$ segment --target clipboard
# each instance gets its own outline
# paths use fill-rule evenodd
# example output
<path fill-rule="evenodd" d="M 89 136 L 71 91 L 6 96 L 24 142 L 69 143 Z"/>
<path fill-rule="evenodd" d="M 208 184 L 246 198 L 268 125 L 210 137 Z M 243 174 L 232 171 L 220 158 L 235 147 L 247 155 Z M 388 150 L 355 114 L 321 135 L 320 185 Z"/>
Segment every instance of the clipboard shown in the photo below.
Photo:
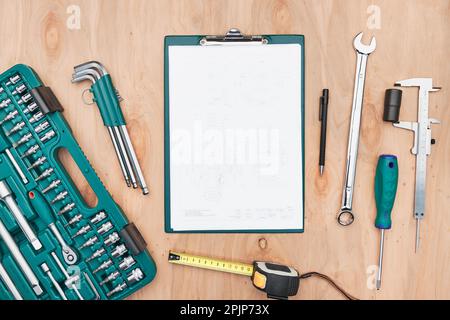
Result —
<path fill-rule="evenodd" d="M 211 36 L 198 35 L 194 36 L 166 36 L 164 46 L 164 193 L 165 232 L 171 233 L 304 233 L 305 166 L 304 147 L 305 142 L 304 115 L 305 92 L 304 88 L 305 58 L 304 35 L 242 35 L 238 29 L 231 29 L 227 34 Z M 240 167 L 235 171 L 233 167 L 236 163 L 229 167 L 222 161 L 218 166 L 196 161 L 196 151 L 189 151 L 189 161 L 185 163 L 180 160 L 188 157 L 180 156 L 180 150 L 173 146 L 183 145 L 179 128 L 175 126 L 185 120 L 185 126 L 196 125 L 196 119 L 191 116 L 200 110 L 207 110 L 197 115 L 204 120 L 221 125 L 220 121 L 231 123 L 230 114 L 225 114 L 222 119 L 219 111 L 235 107 L 234 102 L 242 103 L 234 93 L 240 90 L 240 82 L 246 87 L 253 82 L 247 78 L 247 67 L 239 58 L 239 51 L 246 55 L 250 52 L 255 59 L 264 66 L 264 61 L 272 61 L 272 69 L 257 68 L 266 79 L 279 72 L 293 81 L 273 82 L 270 88 L 261 94 L 270 96 L 263 99 L 276 101 L 280 97 L 273 93 L 274 89 L 287 87 L 299 93 L 289 92 L 289 109 L 295 116 L 287 119 L 287 128 L 281 127 L 280 132 L 281 150 L 285 139 L 295 141 L 293 154 L 290 150 L 281 151 L 281 163 L 290 163 L 292 157 L 299 163 L 291 167 L 295 182 L 286 183 L 290 188 L 278 187 L 280 198 L 286 197 L 286 207 L 273 207 L 273 201 L 277 201 L 276 197 L 266 196 L 272 194 L 264 188 L 266 194 L 258 195 L 258 188 L 248 189 L 248 185 L 241 183 L 241 177 L 256 169 L 250 166 L 249 170 Z M 246 204 L 246 192 L 238 193 L 236 199 L 242 202 L 242 207 L 228 209 L 228 204 L 235 201 L 217 200 L 220 205 L 215 206 L 215 198 L 238 192 L 239 186 L 250 195 L 247 199 L 253 199 L 253 207 Z M 227 82 L 231 85 L 210 87 L 210 83 L 220 83 L 222 74 L 228 74 L 235 66 L 237 60 L 240 64 L 239 79 Z M 247 108 L 243 107 L 236 116 L 245 125 L 258 118 L 258 111 L 253 115 L 246 114 Z M 280 61 L 280 66 L 273 60 L 271 52 L 294 62 L 291 67 L 284 61 Z M 200 109 L 203 108 L 214 108 L 215 96 L 225 93 L 226 101 L 218 104 L 217 109 Z M 253 92 L 248 99 L 260 99 L 256 87 L 242 92 Z M 262 177 L 260 186 L 270 186 L 270 178 Z M 279 114 L 283 113 L 284 104 L 276 105 L 280 110 Z M 218 226 L 224 214 L 224 227 Z M 281 183 L 290 179 L 285 173 Z M 197 171 L 201 172 L 195 179 L 191 177 Z M 264 207 L 258 207 L 259 202 L 267 202 Z M 237 178 L 236 188 L 233 186 L 233 177 Z M 285 134 L 290 126 L 292 134 Z M 212 185 L 210 190 L 203 185 Z M 293 109 L 291 100 L 296 101 Z M 283 222 L 284 216 L 290 222 Z M 215 57 L 216 52 L 222 59 Z M 193 69 L 197 63 L 200 67 Z M 247 116 L 248 121 L 241 120 Z M 232 221 L 235 216 L 238 222 Z M 234 88 L 234 92 L 226 91 Z M 227 179 L 229 173 L 232 179 Z M 233 55 L 236 59 L 230 60 Z M 214 146 L 218 143 L 209 143 Z"/>

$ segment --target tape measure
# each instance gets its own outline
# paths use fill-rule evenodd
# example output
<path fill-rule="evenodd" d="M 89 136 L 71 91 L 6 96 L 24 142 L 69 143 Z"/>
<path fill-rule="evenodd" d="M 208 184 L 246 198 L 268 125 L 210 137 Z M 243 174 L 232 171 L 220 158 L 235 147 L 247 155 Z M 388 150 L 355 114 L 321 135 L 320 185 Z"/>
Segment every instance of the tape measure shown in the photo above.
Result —
<path fill-rule="evenodd" d="M 297 270 L 291 267 L 273 263 L 258 261 L 253 262 L 253 264 L 248 264 L 204 257 L 181 253 L 169 252 L 168 259 L 170 263 L 200 268 L 229 273 L 251 277 L 252 282 L 255 287 L 260 290 L 266 292 L 269 298 L 286 300 L 290 296 L 295 296 L 299 288 L 300 276 Z"/>

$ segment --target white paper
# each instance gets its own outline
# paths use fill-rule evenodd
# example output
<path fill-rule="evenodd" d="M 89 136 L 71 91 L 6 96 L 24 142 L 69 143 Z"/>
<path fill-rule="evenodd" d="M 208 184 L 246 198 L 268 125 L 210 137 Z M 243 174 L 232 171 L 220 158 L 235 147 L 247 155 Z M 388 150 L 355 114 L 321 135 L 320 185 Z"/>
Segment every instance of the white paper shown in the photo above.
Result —
<path fill-rule="evenodd" d="M 176 231 L 223 230 L 272 230 L 303 229 L 301 106 L 301 46 L 297 44 L 253 46 L 169 46 L 169 87 L 171 228 Z"/>

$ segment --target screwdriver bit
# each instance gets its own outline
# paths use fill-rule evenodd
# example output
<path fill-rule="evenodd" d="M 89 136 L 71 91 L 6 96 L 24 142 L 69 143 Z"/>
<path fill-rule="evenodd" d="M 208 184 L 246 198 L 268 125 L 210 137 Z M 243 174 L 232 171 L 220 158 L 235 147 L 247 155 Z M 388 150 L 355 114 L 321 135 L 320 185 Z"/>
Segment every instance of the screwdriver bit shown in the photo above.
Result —
<path fill-rule="evenodd" d="M 51 204 L 53 204 L 59 201 L 60 201 L 64 200 L 67 196 L 69 191 L 65 190 L 56 195 L 54 199 L 51 200 Z"/>
<path fill-rule="evenodd" d="M 98 267 L 94 270 L 93 271 L 94 275 L 95 274 L 103 270 L 105 270 L 110 267 L 113 263 L 111 259 L 108 259 L 108 260 L 104 262 Z"/>
<path fill-rule="evenodd" d="M 85 260 L 87 262 L 89 262 L 93 260 L 102 256 L 106 251 L 104 248 L 101 248 L 99 249 L 93 253 L 90 257 Z"/>
<path fill-rule="evenodd" d="M 55 189 L 57 187 L 61 184 L 61 180 L 57 179 L 57 180 L 52 181 L 47 187 L 42 190 L 43 195 L 44 194 L 50 191 L 51 190 Z M 39 159 L 38 160 L 39 162 Z"/>
<path fill-rule="evenodd" d="M 62 215 L 66 213 L 71 211 L 75 206 L 75 202 L 74 204 L 73 202 L 66 205 L 66 206 L 61 209 L 58 213 L 60 215 Z"/>
<path fill-rule="evenodd" d="M 120 284 L 114 288 L 114 289 L 107 293 L 107 297 L 110 297 L 115 294 L 122 291 L 126 288 L 127 288 L 127 286 L 125 282 L 124 282 Z"/>
<path fill-rule="evenodd" d="M 36 182 L 41 180 L 49 176 L 53 173 L 54 169 L 52 168 L 48 168 L 50 169 L 47 169 L 40 175 L 35 179 Z"/>
<path fill-rule="evenodd" d="M 91 226 L 89 225 L 85 225 L 87 226 L 84 226 L 77 231 L 72 237 L 72 239 L 73 239 L 84 234 L 85 234 L 91 230 Z"/>
<path fill-rule="evenodd" d="M 78 214 L 73 217 L 73 218 L 69 220 L 67 224 L 65 224 L 65 226 L 66 228 L 81 221 L 83 218 L 84 217 L 80 214 Z"/>
<path fill-rule="evenodd" d="M 98 241 L 98 237 L 96 236 L 94 236 L 90 238 L 77 249 L 81 250 L 85 248 L 93 246 Z"/>
<path fill-rule="evenodd" d="M 39 145 L 36 144 L 31 147 L 23 154 L 21 156 L 22 159 L 31 155 L 35 153 L 36 153 L 39 148 Z"/>
<path fill-rule="evenodd" d="M 8 136 L 9 136 L 21 130 L 25 126 L 25 122 L 23 121 L 22 121 L 18 123 L 12 128 L 10 128 L 12 129 L 5 134 Z"/>
<path fill-rule="evenodd" d="M 100 282 L 100 286 L 102 286 L 109 282 L 114 281 L 116 279 L 117 279 L 120 274 L 118 271 L 115 271 L 113 272 L 107 276 L 104 280 Z"/>
<path fill-rule="evenodd" d="M 11 99 L 8 98 L 4 100 L 0 103 L 0 109 L 2 109 L 6 107 L 11 103 Z"/>
<path fill-rule="evenodd" d="M 0 121 L 0 125 L 1 125 L 6 122 L 13 119 L 18 115 L 18 111 L 17 110 L 13 110 L 4 117 L 3 120 Z"/>
<path fill-rule="evenodd" d="M 41 156 L 43 157 L 40 157 L 28 167 L 28 171 L 32 170 L 33 169 L 42 165 L 47 159 L 45 156 Z"/>
<path fill-rule="evenodd" d="M 26 133 L 28 134 L 23 135 L 17 142 L 13 143 L 13 148 L 16 148 L 23 144 L 27 142 L 32 139 L 32 134 L 30 133 Z"/>

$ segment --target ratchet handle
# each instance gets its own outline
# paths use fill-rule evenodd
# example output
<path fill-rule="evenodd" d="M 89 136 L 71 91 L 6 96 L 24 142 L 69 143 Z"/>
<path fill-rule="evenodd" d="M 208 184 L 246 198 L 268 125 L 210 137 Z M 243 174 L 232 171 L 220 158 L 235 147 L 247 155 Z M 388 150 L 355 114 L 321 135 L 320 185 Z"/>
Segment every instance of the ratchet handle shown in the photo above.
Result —
<path fill-rule="evenodd" d="M 390 229 L 392 224 L 391 215 L 392 210 L 395 200 L 398 182 L 398 164 L 397 157 L 393 155 L 382 155 L 379 157 L 375 179 L 375 197 L 377 209 L 377 213 L 375 223 L 376 228 L 381 229 Z"/>

